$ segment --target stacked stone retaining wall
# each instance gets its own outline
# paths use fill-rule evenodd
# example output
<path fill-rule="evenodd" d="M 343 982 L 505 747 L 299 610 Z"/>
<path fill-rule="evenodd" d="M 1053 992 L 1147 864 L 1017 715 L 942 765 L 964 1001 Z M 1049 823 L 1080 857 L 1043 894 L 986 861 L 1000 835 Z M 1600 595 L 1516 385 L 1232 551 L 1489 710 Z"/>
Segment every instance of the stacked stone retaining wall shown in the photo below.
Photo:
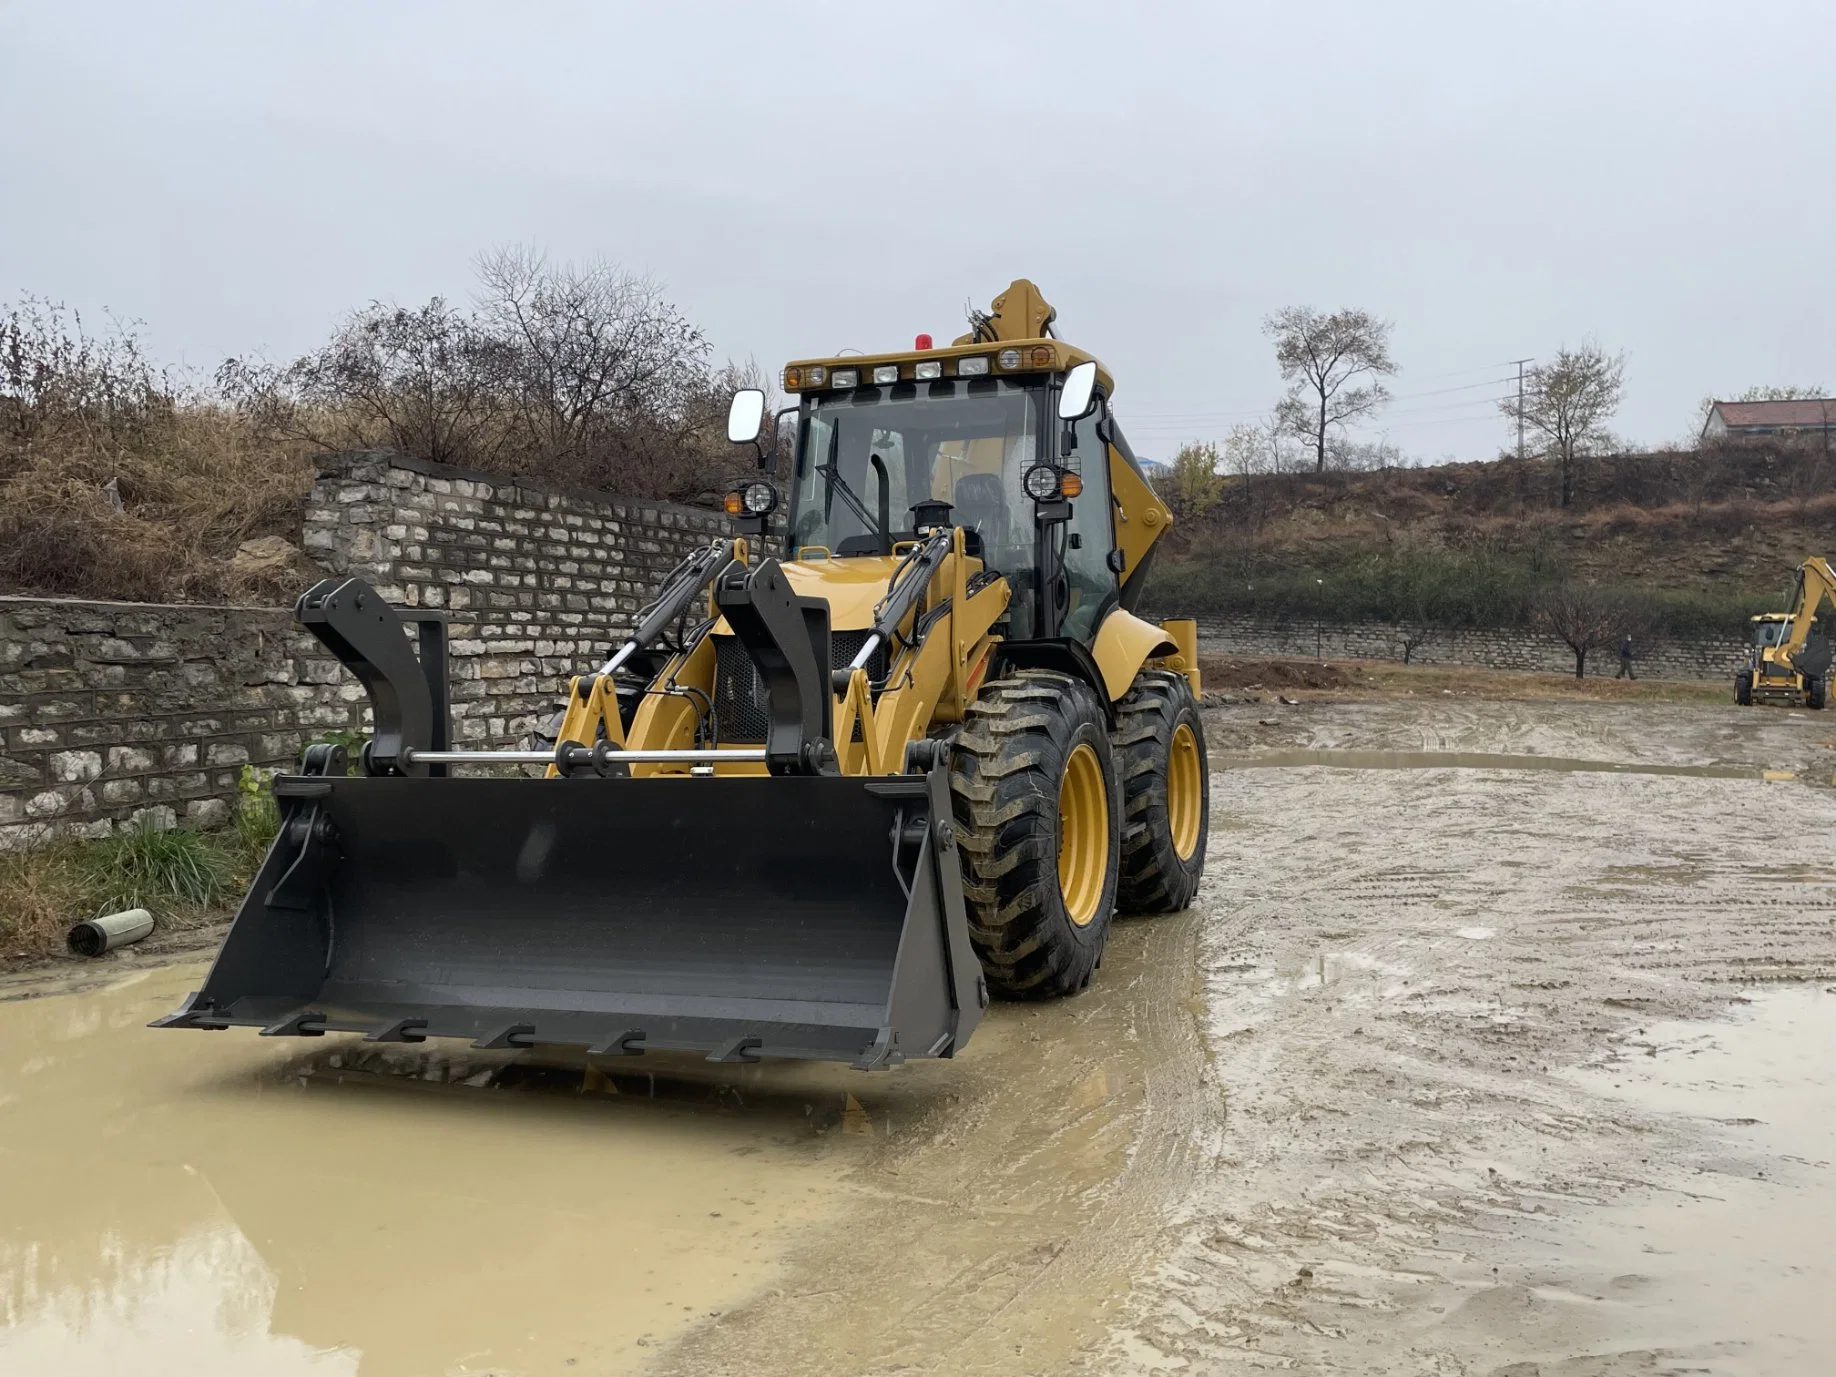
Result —
<path fill-rule="evenodd" d="M 0 597 L 0 850 L 19 847 L 57 833 L 98 836 L 128 824 L 220 821 L 234 804 L 243 765 L 286 766 L 315 737 L 363 728 L 364 692 L 285 609 L 112 603 Z M 455 738 L 468 746 L 515 746 L 552 710 L 569 678 L 603 659 L 670 568 L 692 549 L 731 529 L 728 519 L 712 511 L 566 489 L 368 452 L 328 457 L 303 514 L 302 546 L 325 574 L 364 576 L 394 603 L 448 614 Z"/>
<path fill-rule="evenodd" d="M 0 849 L 13 849 L 61 832 L 92 837 L 141 820 L 162 827 L 183 820 L 209 825 L 227 818 L 244 766 L 272 767 L 296 762 L 303 742 L 315 735 L 360 727 L 364 693 L 286 612 L 268 608 L 132 604 L 0 597 Z"/>
<path fill-rule="evenodd" d="M 1454 632 L 1432 631 L 1384 624 L 1270 620 L 1245 616 L 1200 620 L 1201 648 L 1210 654 L 1383 660 L 1508 670 L 1573 672 L 1575 656 L 1568 646 L 1553 636 L 1527 629 L 1470 629 Z M 1642 677 L 1685 679 L 1731 679 L 1745 652 L 1739 641 L 1654 639 L 1635 645 L 1635 672 Z M 1614 674 L 1618 666 L 1616 645 L 1590 651 L 1587 666 L 1589 674 Z"/>
<path fill-rule="evenodd" d="M 323 468 L 307 505 L 304 548 L 325 569 L 366 577 L 393 603 L 449 613 L 455 741 L 471 748 L 513 746 L 549 714 L 568 678 L 598 662 L 629 630 L 636 611 L 654 594 L 663 576 L 691 550 L 732 531 L 729 519 L 713 511 L 503 478 L 376 452 L 338 455 Z"/>

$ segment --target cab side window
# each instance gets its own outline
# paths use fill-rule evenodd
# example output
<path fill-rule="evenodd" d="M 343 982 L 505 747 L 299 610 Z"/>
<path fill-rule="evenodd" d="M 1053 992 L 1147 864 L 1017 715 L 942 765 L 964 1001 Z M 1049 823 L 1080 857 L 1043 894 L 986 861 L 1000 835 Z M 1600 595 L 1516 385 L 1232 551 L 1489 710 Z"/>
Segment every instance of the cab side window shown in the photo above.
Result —
<path fill-rule="evenodd" d="M 1107 447 L 1097 433 L 1101 407 L 1074 423 L 1075 445 L 1068 466 L 1082 477 L 1083 491 L 1072 502 L 1072 518 L 1066 527 L 1064 567 L 1068 588 L 1061 635 L 1082 641 L 1090 640 L 1102 615 L 1114 605 L 1118 582 L 1108 558 L 1114 547 Z"/>

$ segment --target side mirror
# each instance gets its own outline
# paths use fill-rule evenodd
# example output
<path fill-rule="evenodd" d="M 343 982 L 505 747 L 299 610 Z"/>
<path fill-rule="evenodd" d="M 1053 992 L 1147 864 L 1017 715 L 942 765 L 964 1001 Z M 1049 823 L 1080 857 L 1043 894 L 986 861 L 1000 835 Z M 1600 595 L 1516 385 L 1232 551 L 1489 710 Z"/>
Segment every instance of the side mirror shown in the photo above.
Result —
<path fill-rule="evenodd" d="M 734 444 L 758 442 L 765 407 L 765 395 L 761 389 L 748 388 L 737 391 L 732 400 L 728 420 L 728 438 Z"/>
<path fill-rule="evenodd" d="M 1088 414 L 1092 406 L 1098 365 L 1093 361 L 1085 361 L 1072 368 L 1066 376 L 1058 398 L 1058 416 L 1061 420 L 1074 421 Z"/>

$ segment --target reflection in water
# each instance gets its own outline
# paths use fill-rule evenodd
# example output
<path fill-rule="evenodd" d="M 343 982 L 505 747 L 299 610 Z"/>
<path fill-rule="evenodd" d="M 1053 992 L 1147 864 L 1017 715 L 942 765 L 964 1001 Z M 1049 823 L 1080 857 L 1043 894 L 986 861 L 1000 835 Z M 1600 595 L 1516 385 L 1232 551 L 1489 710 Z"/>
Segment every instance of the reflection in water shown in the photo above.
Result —
<path fill-rule="evenodd" d="M 821 1131 L 808 1105 L 874 1129 L 886 1120 L 843 1096 L 847 1068 L 721 1067 L 651 1055 L 600 1068 L 438 1047 L 376 1049 L 336 1036 L 310 1042 L 150 1030 L 143 1025 L 197 983 L 194 968 L 98 991 L 0 1003 L 0 1375 L 160 1377 L 312 1373 L 382 1377 L 546 1371 L 630 1372 L 667 1340 L 774 1281 L 786 1231 L 840 1210 L 834 1178 L 865 1145 Z"/>
<path fill-rule="evenodd" d="M 0 1372 L 24 1374 L 193 1374 L 197 1377 L 309 1374 L 326 1377 L 358 1373 L 358 1355 L 348 1351 L 316 1351 L 295 1338 L 269 1332 L 278 1279 L 239 1231 L 228 1225 L 186 1233 L 169 1247 L 146 1250 L 110 1233 L 97 1238 L 93 1257 L 74 1259 L 70 1249 L 8 1241 L 0 1245 Z"/>

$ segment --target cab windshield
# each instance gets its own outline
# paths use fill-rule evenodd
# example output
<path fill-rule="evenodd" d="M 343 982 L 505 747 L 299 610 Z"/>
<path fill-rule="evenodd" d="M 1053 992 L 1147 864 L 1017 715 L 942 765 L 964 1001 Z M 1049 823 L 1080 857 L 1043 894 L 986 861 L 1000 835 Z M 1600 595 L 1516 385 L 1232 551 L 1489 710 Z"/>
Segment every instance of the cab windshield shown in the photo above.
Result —
<path fill-rule="evenodd" d="M 1775 647 L 1780 644 L 1789 624 L 1784 621 L 1761 621 L 1753 623 L 1753 645 L 1760 647 Z"/>
<path fill-rule="evenodd" d="M 1022 474 L 1038 458 L 1042 388 L 1002 379 L 975 379 L 865 387 L 815 398 L 801 427 L 788 521 L 792 557 L 813 546 L 839 557 L 890 552 L 894 541 L 912 537 L 914 505 L 931 499 L 952 503 L 952 521 L 977 535 L 990 568 L 1019 567 L 1031 563 L 1031 503 L 1021 488 Z"/>

